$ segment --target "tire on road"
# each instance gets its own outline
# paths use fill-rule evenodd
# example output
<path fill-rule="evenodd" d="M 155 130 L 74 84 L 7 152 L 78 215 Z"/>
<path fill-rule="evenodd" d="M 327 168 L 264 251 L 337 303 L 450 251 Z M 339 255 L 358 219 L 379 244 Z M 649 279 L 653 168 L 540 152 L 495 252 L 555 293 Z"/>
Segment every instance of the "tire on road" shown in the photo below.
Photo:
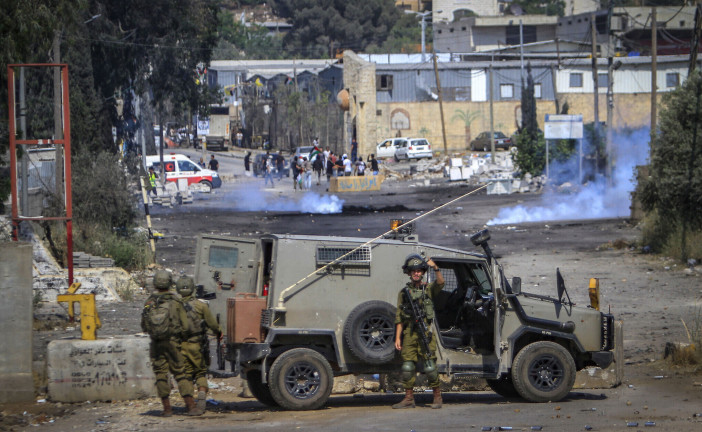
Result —
<path fill-rule="evenodd" d="M 279 405 L 272 396 L 268 384 L 262 383 L 260 370 L 252 370 L 247 372 L 246 377 L 249 389 L 255 398 L 264 405 L 271 407 L 278 407 Z"/>
<path fill-rule="evenodd" d="M 498 379 L 486 379 L 488 385 L 493 391 L 499 395 L 508 399 L 512 399 L 520 397 L 520 396 L 515 387 L 510 375 L 506 375 Z"/>
<path fill-rule="evenodd" d="M 207 188 L 206 194 L 207 193 L 211 193 L 213 188 L 212 183 L 207 180 L 203 180 L 199 182 L 199 183 Z"/>
<path fill-rule="evenodd" d="M 355 307 L 347 318 L 344 329 L 344 338 L 348 348 L 355 356 L 367 363 L 374 364 L 382 364 L 392 360 L 395 354 L 394 342 L 395 324 L 395 307 L 384 301 L 368 301 Z"/>
<path fill-rule="evenodd" d="M 564 347 L 554 342 L 546 341 L 540 341 L 529 344 L 519 351 L 514 361 L 512 371 L 513 382 L 516 390 L 523 398 L 531 402 L 544 402 L 561 400 L 569 393 L 573 386 L 575 379 L 576 368 L 572 356 Z"/>
<path fill-rule="evenodd" d="M 269 375 L 269 387 L 273 398 L 281 407 L 291 410 L 312 410 L 320 408 L 327 402 L 333 386 L 333 373 L 329 362 L 320 354 L 313 350 L 305 348 L 296 348 L 287 351 L 280 355 L 272 364 Z"/>

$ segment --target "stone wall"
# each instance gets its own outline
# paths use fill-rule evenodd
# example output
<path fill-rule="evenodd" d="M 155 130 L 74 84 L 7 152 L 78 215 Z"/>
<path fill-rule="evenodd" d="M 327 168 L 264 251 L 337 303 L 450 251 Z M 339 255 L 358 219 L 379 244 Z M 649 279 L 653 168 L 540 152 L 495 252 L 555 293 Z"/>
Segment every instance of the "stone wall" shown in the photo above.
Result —
<path fill-rule="evenodd" d="M 343 152 L 350 156 L 350 144 L 354 134 L 354 125 L 358 144 L 358 154 L 364 156 L 370 153 L 374 153 L 378 138 L 376 134 L 377 125 L 376 108 L 376 87 L 375 64 L 364 60 L 351 51 L 344 51 L 344 87 L 349 91 L 349 110 L 344 113 Z"/>

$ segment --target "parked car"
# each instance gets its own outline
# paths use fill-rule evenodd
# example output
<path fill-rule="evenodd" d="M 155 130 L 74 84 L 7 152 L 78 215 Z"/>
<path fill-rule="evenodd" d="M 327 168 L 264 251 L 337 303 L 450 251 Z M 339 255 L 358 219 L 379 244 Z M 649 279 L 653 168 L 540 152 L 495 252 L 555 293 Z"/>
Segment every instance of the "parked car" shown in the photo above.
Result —
<path fill-rule="evenodd" d="M 376 158 L 380 159 L 385 158 L 389 158 L 394 157 L 396 149 L 408 138 L 403 137 L 401 138 L 393 138 L 387 139 L 378 144 L 376 150 Z"/>
<path fill-rule="evenodd" d="M 486 131 L 481 133 L 472 141 L 471 140 L 470 149 L 474 151 L 491 151 L 490 132 Z M 494 132 L 495 149 L 501 149 L 508 150 L 513 145 L 512 140 L 503 133 L 499 131 Z"/>
<path fill-rule="evenodd" d="M 310 152 L 314 149 L 314 146 L 302 146 L 300 147 L 296 147 L 295 153 L 295 157 L 298 158 L 301 156 L 303 157 L 307 157 L 309 159 Z"/>
<path fill-rule="evenodd" d="M 397 160 L 404 159 L 416 159 L 427 158 L 431 159 L 433 155 L 431 148 L 431 144 L 424 138 L 408 138 L 398 146 L 393 157 Z"/>
<path fill-rule="evenodd" d="M 253 162 L 252 169 L 254 177 L 265 176 L 265 174 L 262 170 L 262 162 L 266 155 L 265 153 L 260 153 L 255 155 Z M 290 162 L 281 156 L 277 154 L 272 153 L 271 155 L 277 167 L 277 159 L 282 157 L 283 161 L 283 177 L 290 177 Z M 274 176 L 277 175 L 277 169 L 274 169 L 273 174 Z"/>

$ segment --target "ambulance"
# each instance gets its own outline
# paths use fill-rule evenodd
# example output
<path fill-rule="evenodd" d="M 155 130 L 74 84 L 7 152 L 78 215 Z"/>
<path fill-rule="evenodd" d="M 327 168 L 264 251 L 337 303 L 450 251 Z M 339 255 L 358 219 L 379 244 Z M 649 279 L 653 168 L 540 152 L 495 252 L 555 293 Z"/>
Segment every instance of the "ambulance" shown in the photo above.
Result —
<path fill-rule="evenodd" d="M 185 155 L 181 154 L 164 154 L 163 158 L 166 181 L 176 182 L 180 179 L 187 179 L 188 185 L 199 183 L 207 188 L 207 192 L 211 192 L 212 189 L 221 187 L 222 182 L 217 172 L 203 168 L 199 166 Z M 153 167 L 157 174 L 160 172 L 160 155 L 153 155 L 151 156 L 146 156 L 146 169 Z"/>

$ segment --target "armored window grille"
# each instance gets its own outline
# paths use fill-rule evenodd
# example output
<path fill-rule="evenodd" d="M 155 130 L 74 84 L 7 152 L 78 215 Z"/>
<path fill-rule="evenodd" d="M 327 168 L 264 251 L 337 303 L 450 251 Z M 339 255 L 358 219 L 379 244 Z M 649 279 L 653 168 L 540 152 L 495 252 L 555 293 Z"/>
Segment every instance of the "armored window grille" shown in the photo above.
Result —
<path fill-rule="evenodd" d="M 365 246 L 357 248 L 350 247 L 320 246 L 317 248 L 316 263 L 319 268 L 332 264 L 324 270 L 329 273 L 344 276 L 348 275 L 361 276 L 370 276 L 371 250 L 371 246 Z"/>

